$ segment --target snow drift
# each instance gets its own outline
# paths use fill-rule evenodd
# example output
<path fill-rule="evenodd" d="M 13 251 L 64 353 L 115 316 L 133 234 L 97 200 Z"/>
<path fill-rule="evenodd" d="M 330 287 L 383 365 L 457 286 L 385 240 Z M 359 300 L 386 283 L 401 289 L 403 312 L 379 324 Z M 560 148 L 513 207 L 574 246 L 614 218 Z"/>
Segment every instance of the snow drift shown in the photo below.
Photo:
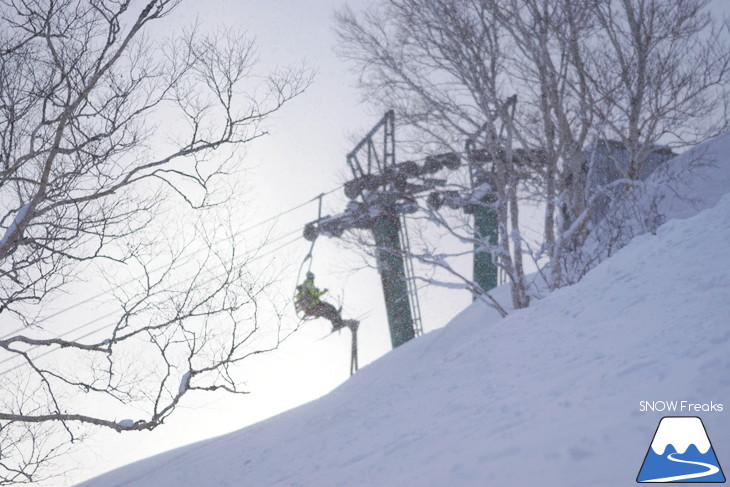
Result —
<path fill-rule="evenodd" d="M 83 486 L 152 486 L 161 487 L 243 485 L 332 486 L 448 486 L 615 486 L 633 484 L 662 415 L 701 415 L 721 464 L 730 465 L 730 325 L 730 266 L 727 253 L 730 239 L 730 194 L 730 186 L 717 185 L 718 178 L 712 178 L 711 195 L 697 194 L 710 207 L 683 220 L 671 220 L 652 234 L 641 235 L 573 286 L 558 291 L 504 319 L 480 304 L 471 305 L 448 325 L 403 346 L 358 372 L 356 376 L 327 396 L 266 421 L 225 436 L 178 449 L 117 470 L 87 482 Z M 723 412 L 642 412 L 640 402 L 664 400 L 725 404 Z M 730 135 L 716 140 L 714 149 L 730 145 Z M 675 205 L 676 216 L 686 217 L 695 212 Z"/>

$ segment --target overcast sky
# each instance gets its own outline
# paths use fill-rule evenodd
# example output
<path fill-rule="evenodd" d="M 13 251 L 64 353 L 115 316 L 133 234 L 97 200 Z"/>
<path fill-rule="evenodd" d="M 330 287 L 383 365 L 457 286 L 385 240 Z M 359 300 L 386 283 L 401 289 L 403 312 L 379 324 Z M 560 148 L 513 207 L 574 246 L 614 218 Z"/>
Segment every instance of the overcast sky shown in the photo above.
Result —
<path fill-rule="evenodd" d="M 270 137 L 256 142 L 248 151 L 245 161 L 247 189 L 245 214 L 252 224 L 341 185 L 346 177 L 345 155 L 352 147 L 353 136 L 364 132 L 381 116 L 374 108 L 361 103 L 356 86 L 356 77 L 334 51 L 333 12 L 345 4 L 343 0 L 258 0 L 188 0 L 166 21 L 169 28 L 178 29 L 198 19 L 206 29 L 228 26 L 244 30 L 257 39 L 261 69 L 303 62 L 317 71 L 315 81 L 307 91 L 274 117 Z M 190 401 L 159 430 L 151 433 L 100 433 L 85 442 L 71 459 L 63 459 L 64 466 L 77 468 L 71 474 L 55 483 L 74 483 L 109 469 L 169 448 L 237 429 L 325 393 L 348 377 L 349 339 L 348 332 L 327 336 L 328 324 L 312 321 L 278 353 L 255 362 L 246 371 L 246 384 L 253 393 L 243 397 L 207 396 Z M 366 363 L 390 350 L 379 279 L 375 270 L 349 271 L 360 262 L 334 242 L 322 240 L 315 249 L 313 269 L 322 285 L 329 288 L 333 298 L 344 300 L 346 316 L 362 316 L 362 363 Z M 424 326 L 426 330 L 440 326 L 471 300 L 465 295 L 429 290 L 425 297 Z M 299 244 L 287 247 L 276 258 L 288 270 L 283 279 L 283 288 L 296 286 L 296 269 L 309 248 L 303 239 Z M 274 231 L 282 234 L 316 218 L 316 206 L 311 205 L 280 220 Z M 325 200 L 325 211 L 341 211 L 345 200 L 340 193 Z M 730 0 L 716 0 L 713 6 L 716 13 L 730 13 Z"/>

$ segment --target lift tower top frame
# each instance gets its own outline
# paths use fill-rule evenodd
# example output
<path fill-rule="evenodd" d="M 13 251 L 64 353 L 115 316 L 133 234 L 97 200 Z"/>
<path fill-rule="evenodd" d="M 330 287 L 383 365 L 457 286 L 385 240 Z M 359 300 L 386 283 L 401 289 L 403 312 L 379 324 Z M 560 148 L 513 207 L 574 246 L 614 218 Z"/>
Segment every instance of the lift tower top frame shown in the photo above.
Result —
<path fill-rule="evenodd" d="M 391 168 L 395 168 L 395 116 L 393 110 L 389 110 L 383 117 L 347 155 L 347 163 L 355 179 L 373 177 L 375 173 L 384 174 Z M 380 132 L 382 136 L 382 150 L 378 150 L 378 143 L 376 139 Z M 365 161 L 361 161 L 364 157 Z"/>

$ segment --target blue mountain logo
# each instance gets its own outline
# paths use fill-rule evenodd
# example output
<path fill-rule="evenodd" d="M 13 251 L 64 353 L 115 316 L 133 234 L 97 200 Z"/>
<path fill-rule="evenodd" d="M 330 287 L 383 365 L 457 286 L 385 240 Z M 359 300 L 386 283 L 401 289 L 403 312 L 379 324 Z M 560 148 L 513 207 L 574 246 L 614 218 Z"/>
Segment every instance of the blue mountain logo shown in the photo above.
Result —
<path fill-rule="evenodd" d="M 724 483 L 726 480 L 701 419 L 697 417 L 664 417 L 660 421 L 637 478 L 638 483 L 666 483 L 673 482 L 696 483 Z"/>

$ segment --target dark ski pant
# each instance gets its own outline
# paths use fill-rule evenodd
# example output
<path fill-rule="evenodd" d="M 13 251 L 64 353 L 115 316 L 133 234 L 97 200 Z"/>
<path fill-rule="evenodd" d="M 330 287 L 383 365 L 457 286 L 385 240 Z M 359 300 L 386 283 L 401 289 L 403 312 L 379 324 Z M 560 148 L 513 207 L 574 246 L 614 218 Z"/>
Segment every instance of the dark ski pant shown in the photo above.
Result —
<path fill-rule="evenodd" d="M 343 328 L 344 324 L 339 311 L 330 303 L 320 301 L 315 305 L 308 308 L 306 312 L 307 315 L 320 318 L 324 318 L 330 321 L 333 327 L 333 331 Z"/>

